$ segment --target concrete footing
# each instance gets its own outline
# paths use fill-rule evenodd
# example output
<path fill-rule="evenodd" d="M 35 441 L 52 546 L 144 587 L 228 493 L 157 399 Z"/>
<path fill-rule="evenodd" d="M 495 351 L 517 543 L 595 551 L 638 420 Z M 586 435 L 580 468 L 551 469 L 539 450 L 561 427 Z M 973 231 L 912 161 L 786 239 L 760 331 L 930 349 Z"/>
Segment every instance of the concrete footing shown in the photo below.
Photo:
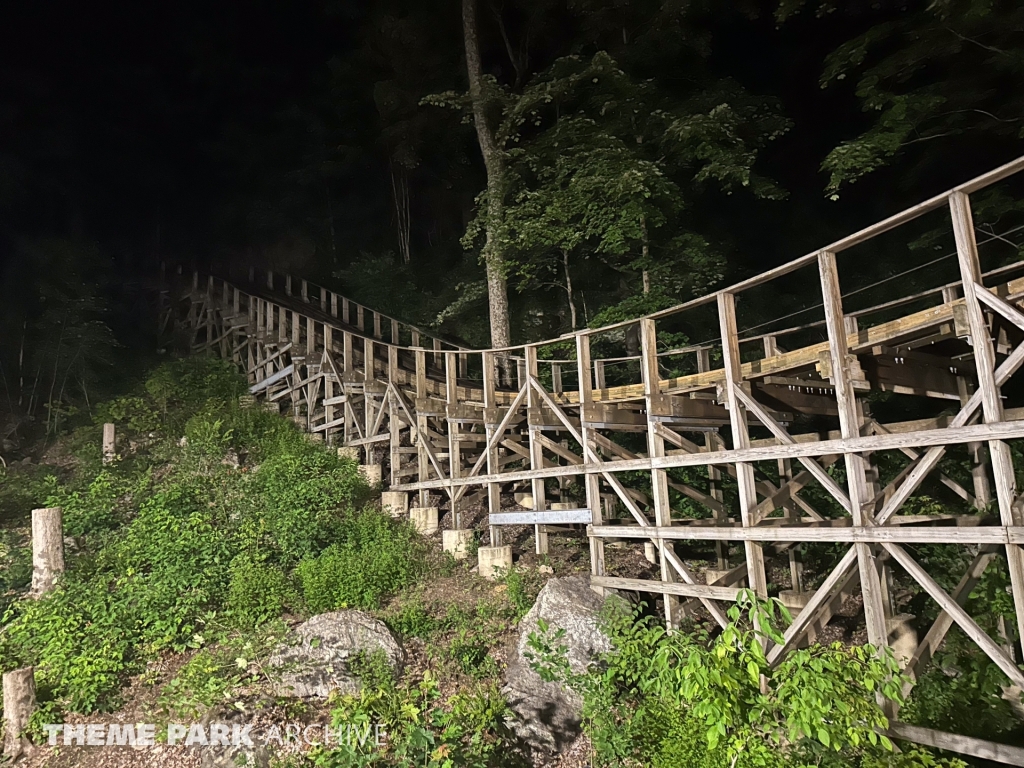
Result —
<path fill-rule="evenodd" d="M 366 483 L 371 486 L 376 486 L 381 484 L 382 480 L 382 468 L 380 464 L 369 464 L 367 465 L 362 465 L 357 469 L 363 477 Z"/>
<path fill-rule="evenodd" d="M 705 571 L 706 583 L 709 584 L 714 584 L 715 581 L 722 576 L 728 573 L 731 569 L 727 570 L 709 568 Z M 738 584 L 734 585 L 725 585 L 728 586 L 741 586 Z"/>
<path fill-rule="evenodd" d="M 513 495 L 515 502 L 526 509 L 534 509 L 534 498 L 532 492 L 515 492 Z"/>
<path fill-rule="evenodd" d="M 813 596 L 815 592 L 790 590 L 780 590 L 779 595 L 779 599 L 786 608 L 790 610 L 791 614 L 795 617 L 805 607 Z"/>
<path fill-rule="evenodd" d="M 472 529 L 452 529 L 442 531 L 442 547 L 443 551 L 450 554 L 457 560 L 467 559 L 469 546 L 473 540 L 474 532 Z"/>
<path fill-rule="evenodd" d="M 419 533 L 429 536 L 434 534 L 438 531 L 439 523 L 439 509 L 436 507 L 412 507 L 410 510 L 410 520 Z"/>
<path fill-rule="evenodd" d="M 360 448 L 353 446 L 337 447 L 337 454 L 340 459 L 349 459 L 356 462 L 360 461 Z"/>
<path fill-rule="evenodd" d="M 491 547 L 481 547 L 478 551 L 478 561 L 479 575 L 486 579 L 495 580 L 499 575 L 499 570 L 506 573 L 512 568 L 512 549 L 510 545 Z"/>
<path fill-rule="evenodd" d="M 404 492 L 384 491 L 381 496 L 381 505 L 382 509 L 389 512 L 392 517 L 403 518 L 408 516 L 409 506 L 409 501 L 408 494 Z M 379 465 L 372 465 L 377 466 L 379 470 Z"/>
<path fill-rule="evenodd" d="M 889 644 L 893 651 L 895 659 L 900 663 L 901 667 L 905 667 L 907 662 L 911 659 L 918 646 L 918 635 L 913 623 L 916 616 L 911 614 L 899 614 L 886 620 L 886 624 Z"/>
<path fill-rule="evenodd" d="M 280 414 L 280 404 L 276 401 L 262 401 L 262 408 L 266 411 L 277 414 Z"/>
<path fill-rule="evenodd" d="M 644 542 L 644 554 L 647 561 L 653 564 L 657 564 L 658 560 L 657 552 L 657 548 L 655 544 L 651 542 Z"/>

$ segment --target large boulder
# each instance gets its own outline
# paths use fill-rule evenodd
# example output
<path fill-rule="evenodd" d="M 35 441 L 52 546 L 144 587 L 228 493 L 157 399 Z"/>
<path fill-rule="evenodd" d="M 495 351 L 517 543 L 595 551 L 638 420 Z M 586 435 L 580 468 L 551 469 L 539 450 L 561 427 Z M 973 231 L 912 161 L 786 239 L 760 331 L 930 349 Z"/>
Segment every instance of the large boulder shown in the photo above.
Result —
<path fill-rule="evenodd" d="M 566 634 L 560 642 L 568 647 L 568 660 L 573 672 L 583 672 L 598 654 L 611 650 L 610 642 L 599 626 L 599 615 L 605 600 L 590 588 L 588 575 L 550 579 L 539 594 L 535 604 L 520 623 L 520 633 L 515 652 L 511 654 L 503 692 L 516 716 L 511 724 L 519 737 L 533 749 L 560 753 L 580 735 L 582 701 L 579 695 L 556 682 L 546 682 L 532 669 L 526 656 L 530 634 L 539 631 L 539 621 L 546 622 L 552 633 L 563 628 Z"/>
<path fill-rule="evenodd" d="M 335 689 L 345 693 L 357 693 L 361 686 L 358 676 L 349 669 L 349 660 L 360 653 L 367 654 L 382 652 L 393 672 L 397 675 L 401 670 L 404 656 L 401 646 L 384 624 L 363 612 L 351 610 L 342 610 L 314 616 L 294 629 L 275 651 L 269 661 L 270 666 L 280 671 L 280 680 L 275 684 L 274 691 L 277 695 L 304 698 L 325 698 Z"/>

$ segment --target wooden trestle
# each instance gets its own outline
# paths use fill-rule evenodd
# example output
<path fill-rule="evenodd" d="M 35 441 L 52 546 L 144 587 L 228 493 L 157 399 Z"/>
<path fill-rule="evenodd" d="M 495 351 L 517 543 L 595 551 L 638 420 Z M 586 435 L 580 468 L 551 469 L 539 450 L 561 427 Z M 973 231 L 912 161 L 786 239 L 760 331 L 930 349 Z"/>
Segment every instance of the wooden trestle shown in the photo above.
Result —
<path fill-rule="evenodd" d="M 302 426 L 332 444 L 388 451 L 391 490 L 418 493 L 422 506 L 438 493 L 456 529 L 468 504 L 486 503 L 492 544 L 501 543 L 502 495 L 518 490 L 531 505 L 513 521 L 534 523 L 537 552 L 545 552 L 556 525 L 586 522 L 594 589 L 635 591 L 659 596 L 670 627 L 689 611 L 704 611 L 720 624 L 743 584 L 767 596 L 766 557 L 788 557 L 792 590 L 804 606 L 769 657 L 772 663 L 826 623 L 845 598 L 860 595 L 869 642 L 885 647 L 894 623 L 892 570 L 902 571 L 936 602 L 942 611 L 905 664 L 909 676 L 924 667 L 954 623 L 1022 689 L 1024 677 L 1005 638 L 990 638 L 962 607 L 992 559 L 1006 556 L 1020 637 L 1024 637 L 1024 517 L 1008 441 L 1024 438 L 1024 407 L 1005 400 L 1002 390 L 1024 361 L 1024 261 L 983 274 L 969 196 L 1024 169 L 1022 158 L 818 251 L 716 293 L 645 318 L 506 349 L 467 349 L 355 303 L 325 288 L 270 272 L 235 281 L 200 274 L 166 293 L 164 323 L 185 321 L 194 351 L 213 351 L 247 371 L 253 394 L 284 406 Z M 928 215 L 950 232 L 948 265 L 959 265 L 959 280 L 857 312 L 844 311 L 839 265 L 854 283 L 857 261 L 838 263 L 847 252 L 862 260 L 886 233 Z M 810 297 L 818 321 L 765 334 L 740 336 L 736 300 L 802 270 L 815 270 L 822 297 Z M 916 543 L 965 546 L 973 560 L 952 594 L 943 589 L 910 552 Z M 893 723 L 896 735 L 1012 764 L 1024 764 L 1024 750 Z M 617 577 L 604 549 L 612 541 L 652 545 L 661 573 L 657 581 Z M 801 548 L 822 542 L 842 545 L 834 562 L 810 584 L 801 567 Z M 717 567 L 706 576 L 694 573 L 675 548 L 682 542 L 715 541 Z M 926 483 L 955 500 L 947 514 L 907 507 Z M 951 451 L 970 460 L 972 471 L 955 480 L 940 470 L 940 461 Z M 711 328 L 717 339 L 671 349 L 658 338 L 699 338 Z M 888 413 L 911 412 L 915 420 L 876 421 L 869 406 Z"/>

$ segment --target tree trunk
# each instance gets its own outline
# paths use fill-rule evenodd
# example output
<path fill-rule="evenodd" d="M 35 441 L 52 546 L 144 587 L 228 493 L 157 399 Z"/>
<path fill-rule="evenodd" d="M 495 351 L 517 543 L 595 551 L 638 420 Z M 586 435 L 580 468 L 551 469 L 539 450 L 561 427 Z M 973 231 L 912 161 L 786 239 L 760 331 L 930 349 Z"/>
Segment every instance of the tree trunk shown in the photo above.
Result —
<path fill-rule="evenodd" d="M 23 734 L 36 707 L 36 692 L 33 666 L 3 673 L 2 683 L 4 732 L 3 755 L 13 761 L 32 750 L 31 742 Z"/>
<path fill-rule="evenodd" d="M 506 347 L 510 345 L 510 325 L 504 255 L 499 238 L 499 230 L 503 217 L 503 201 L 505 182 L 505 161 L 486 120 L 486 108 L 476 12 L 476 0 L 462 0 L 463 26 L 469 86 L 477 135 L 487 174 L 487 199 L 486 236 L 483 254 L 486 270 L 489 306 L 489 315 L 492 347 Z"/>
<path fill-rule="evenodd" d="M 569 263 L 569 258 L 568 251 L 563 250 L 563 261 L 564 273 L 566 284 L 567 299 L 570 312 L 571 324 L 571 330 L 575 331 L 577 327 L 577 314 L 574 302 L 574 298 Z"/>

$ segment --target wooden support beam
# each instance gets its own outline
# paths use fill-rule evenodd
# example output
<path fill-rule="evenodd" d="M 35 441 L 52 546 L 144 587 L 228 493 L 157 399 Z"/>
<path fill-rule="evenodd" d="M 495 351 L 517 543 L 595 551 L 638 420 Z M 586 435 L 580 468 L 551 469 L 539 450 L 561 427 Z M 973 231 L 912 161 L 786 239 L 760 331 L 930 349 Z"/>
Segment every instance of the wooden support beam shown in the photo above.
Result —
<path fill-rule="evenodd" d="M 986 425 L 1003 421 L 1003 409 L 999 382 L 996 377 L 995 353 L 978 294 L 984 291 L 969 197 L 964 192 L 955 192 L 950 195 L 949 201 L 965 303 L 971 336 L 984 419 Z M 1016 486 L 1013 462 L 1009 446 L 1001 440 L 991 440 L 989 445 L 1000 517 L 1005 526 L 1020 525 L 1024 517 L 1014 505 L 1016 498 Z M 1017 546 L 1009 545 L 1006 552 L 1018 627 L 1018 637 L 1024 639 L 1024 552 Z"/>
<path fill-rule="evenodd" d="M 746 411 L 737 393 L 741 379 L 739 346 L 735 310 L 735 297 L 729 293 L 719 293 L 718 298 L 718 310 L 723 348 L 723 366 L 726 378 L 726 398 L 729 409 L 732 438 L 734 451 L 749 449 L 749 436 Z M 753 466 L 748 462 L 737 461 L 735 467 L 739 491 L 740 513 L 744 527 L 752 527 L 757 521 L 755 517 L 757 506 L 754 472 Z M 767 581 L 765 572 L 763 551 L 758 543 L 751 541 L 744 541 L 749 583 L 757 595 L 763 599 L 767 599 Z"/>
<path fill-rule="evenodd" d="M 841 293 L 835 253 L 828 251 L 818 253 L 818 262 L 834 384 L 842 435 L 845 440 L 860 438 L 860 419 L 850 373 L 849 343 L 843 316 Z M 856 548 L 869 642 L 877 648 L 886 648 L 888 640 L 880 577 L 873 549 L 868 543 L 856 543 Z M 866 461 L 861 453 L 850 452 L 844 454 L 847 477 L 847 487 L 851 513 L 855 526 L 864 526 L 866 521 L 865 504 L 868 500 Z"/>

